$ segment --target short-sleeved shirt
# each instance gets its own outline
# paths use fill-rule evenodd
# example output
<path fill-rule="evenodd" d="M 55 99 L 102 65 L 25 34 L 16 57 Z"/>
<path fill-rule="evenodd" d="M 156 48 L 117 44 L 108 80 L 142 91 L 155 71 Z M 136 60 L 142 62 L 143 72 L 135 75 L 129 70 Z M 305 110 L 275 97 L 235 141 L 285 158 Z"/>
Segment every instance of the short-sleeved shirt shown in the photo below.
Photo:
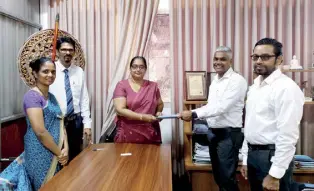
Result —
<path fill-rule="evenodd" d="M 25 115 L 28 108 L 42 108 L 42 109 L 46 107 L 48 102 L 47 101 L 40 93 L 34 90 L 29 90 L 24 96 L 23 103 L 23 107 Z"/>

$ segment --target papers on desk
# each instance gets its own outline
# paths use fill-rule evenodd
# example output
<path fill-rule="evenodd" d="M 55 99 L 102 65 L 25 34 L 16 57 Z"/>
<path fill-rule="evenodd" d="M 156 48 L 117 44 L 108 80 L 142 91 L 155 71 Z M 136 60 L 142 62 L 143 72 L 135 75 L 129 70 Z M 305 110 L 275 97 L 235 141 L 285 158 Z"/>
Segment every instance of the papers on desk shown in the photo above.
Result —
<path fill-rule="evenodd" d="M 314 159 L 313 159 L 310 157 L 306 155 L 294 155 L 294 159 L 295 161 L 304 162 L 314 162 Z"/>
<path fill-rule="evenodd" d="M 210 159 L 209 152 L 209 148 L 208 146 L 204 146 L 198 143 L 195 143 L 194 153 L 193 160 L 195 164 L 209 164 L 211 160 Z"/>
<path fill-rule="evenodd" d="M 211 162 L 210 156 L 209 153 L 209 148 L 208 146 L 204 146 L 198 143 L 195 143 L 195 145 L 193 159 L 194 164 L 210 164 Z M 243 157 L 240 150 L 239 155 L 239 161 L 242 161 Z M 307 166 L 303 168 L 310 168 Z M 313 164 L 314 166 L 314 163 Z"/>
<path fill-rule="evenodd" d="M 193 133 L 196 137 L 197 136 L 199 137 L 194 140 L 199 142 L 195 142 L 194 148 L 194 152 L 193 159 L 194 164 L 208 164 L 211 162 L 209 153 L 208 140 L 207 142 L 208 133 L 208 129 L 207 122 L 204 122 L 207 124 L 201 123 L 199 123 L 195 122 L 195 123 L 193 126 Z M 206 141 L 203 140 L 205 139 Z"/>
<path fill-rule="evenodd" d="M 306 155 L 295 155 L 294 158 L 295 161 L 294 162 L 295 167 L 298 168 L 307 168 L 314 169 L 314 159 L 313 159 L 310 157 Z"/>

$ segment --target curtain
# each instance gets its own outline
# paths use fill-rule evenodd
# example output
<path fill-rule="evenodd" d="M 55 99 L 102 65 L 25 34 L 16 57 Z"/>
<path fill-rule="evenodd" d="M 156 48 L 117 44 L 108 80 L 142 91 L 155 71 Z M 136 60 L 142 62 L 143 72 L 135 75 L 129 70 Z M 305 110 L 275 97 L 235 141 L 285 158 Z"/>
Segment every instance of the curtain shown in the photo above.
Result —
<path fill-rule="evenodd" d="M 54 28 L 54 21 L 57 11 L 60 15 L 60 19 L 59 28 L 68 32 L 75 36 L 80 42 L 85 53 L 87 64 L 85 69 L 87 80 L 87 84 L 91 102 L 91 115 L 93 122 L 93 138 L 97 143 L 101 135 L 107 132 L 108 128 L 113 122 L 115 115 L 112 99 L 114 89 L 117 82 L 128 76 L 128 67 L 130 59 L 137 55 L 144 55 L 151 32 L 154 17 L 157 11 L 159 0 L 146 1 L 138 0 L 73 0 L 61 1 L 50 0 L 50 3 L 46 0 L 46 4 L 49 3 L 49 8 L 41 14 L 41 18 L 46 19 L 48 23 L 47 27 Z"/>
<path fill-rule="evenodd" d="M 24 93 L 29 89 L 20 78 L 17 63 L 17 58 L 20 48 L 30 35 L 39 30 L 39 0 L 30 0 L 26 1 L 22 0 L 1 0 L 0 3 L 0 43 L 1 44 L 0 51 L 0 119 L 5 120 L 12 119 L 23 115 L 23 107 L 22 102 Z M 13 18 L 9 15 L 15 16 Z"/>
<path fill-rule="evenodd" d="M 284 60 L 284 64 L 289 64 L 293 55 L 296 55 L 300 64 L 305 68 L 309 68 L 314 59 L 313 51 L 314 39 L 314 14 L 312 10 L 314 9 L 314 2 L 310 0 L 173 0 L 170 4 L 170 24 L 172 79 L 172 112 L 177 113 L 183 110 L 183 102 L 185 94 L 184 75 L 184 71 L 195 70 L 202 70 L 213 71 L 212 58 L 216 47 L 222 45 L 229 46 L 233 51 L 233 69 L 245 77 L 250 85 L 252 82 L 252 73 L 253 67 L 250 58 L 255 43 L 260 39 L 266 37 L 275 38 L 283 43 Z M 175 161 L 174 165 L 175 173 L 182 174 L 184 165 L 183 158 L 183 133 L 182 122 L 173 121 L 173 148 Z M 302 81 L 308 81 L 310 86 L 313 84 L 313 77 L 311 73 L 306 72 L 302 73 L 286 73 L 298 83 Z"/>

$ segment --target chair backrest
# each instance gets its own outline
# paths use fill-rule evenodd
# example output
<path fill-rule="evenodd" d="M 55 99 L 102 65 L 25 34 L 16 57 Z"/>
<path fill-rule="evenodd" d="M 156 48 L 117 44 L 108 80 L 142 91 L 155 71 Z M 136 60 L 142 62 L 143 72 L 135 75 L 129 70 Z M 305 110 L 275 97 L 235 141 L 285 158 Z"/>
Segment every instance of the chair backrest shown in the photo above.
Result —
<path fill-rule="evenodd" d="M 24 116 L 20 116 L 16 117 L 12 117 L 7 119 L 1 119 L 0 122 L 0 171 L 1 171 L 7 166 L 18 156 L 23 152 L 24 148 L 24 136 L 26 132 L 27 128 L 26 121 Z"/>

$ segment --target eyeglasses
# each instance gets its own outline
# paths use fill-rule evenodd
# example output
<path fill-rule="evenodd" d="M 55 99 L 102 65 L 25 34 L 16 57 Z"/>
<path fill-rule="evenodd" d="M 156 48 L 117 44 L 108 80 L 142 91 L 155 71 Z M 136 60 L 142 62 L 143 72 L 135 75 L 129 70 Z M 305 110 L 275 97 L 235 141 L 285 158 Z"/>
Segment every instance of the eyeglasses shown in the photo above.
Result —
<path fill-rule="evenodd" d="M 60 49 L 60 51 L 64 53 L 68 52 L 73 53 L 74 51 L 74 49 Z"/>
<path fill-rule="evenodd" d="M 145 70 L 147 68 L 143 65 L 133 65 L 135 64 L 131 65 L 131 69 L 136 70 L 137 69 L 141 70 Z"/>
<path fill-rule="evenodd" d="M 254 61 L 258 61 L 258 60 L 260 57 L 262 61 L 267 61 L 272 57 L 276 57 L 276 55 L 271 55 L 265 54 L 263 55 L 251 55 L 251 59 Z"/>

